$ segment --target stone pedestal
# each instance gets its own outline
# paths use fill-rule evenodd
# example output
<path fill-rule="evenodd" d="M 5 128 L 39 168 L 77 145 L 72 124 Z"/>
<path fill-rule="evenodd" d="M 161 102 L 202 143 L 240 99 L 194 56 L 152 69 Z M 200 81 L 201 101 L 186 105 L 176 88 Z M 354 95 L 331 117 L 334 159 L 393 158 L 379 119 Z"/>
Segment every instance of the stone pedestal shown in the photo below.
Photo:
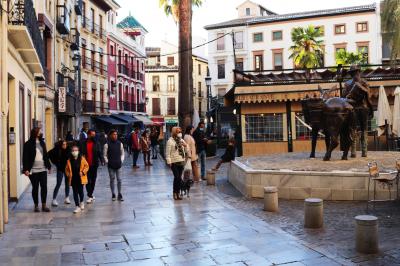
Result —
<path fill-rule="evenodd" d="M 272 187 L 264 187 L 264 210 L 270 212 L 277 212 L 278 210 L 278 189 L 275 187 L 270 186 Z"/>
<path fill-rule="evenodd" d="M 361 253 L 368 254 L 373 254 L 378 253 L 378 218 L 374 216 L 370 215 L 360 215 L 355 217 L 356 227 L 356 250 Z"/>
<path fill-rule="evenodd" d="M 215 174 L 216 172 L 212 170 L 207 170 L 207 185 L 215 185 Z"/>
<path fill-rule="evenodd" d="M 304 208 L 304 227 L 307 228 L 321 228 L 323 225 L 323 201 L 322 199 L 314 198 L 307 198 L 309 199 L 305 199 Z"/>

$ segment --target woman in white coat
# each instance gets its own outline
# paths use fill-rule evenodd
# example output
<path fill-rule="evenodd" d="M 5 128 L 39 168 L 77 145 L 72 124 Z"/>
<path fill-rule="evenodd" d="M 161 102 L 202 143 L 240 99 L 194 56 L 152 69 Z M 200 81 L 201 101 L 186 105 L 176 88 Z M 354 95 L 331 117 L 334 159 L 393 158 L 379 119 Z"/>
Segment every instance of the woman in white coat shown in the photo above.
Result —
<path fill-rule="evenodd" d="M 199 174 L 200 175 L 198 167 L 197 162 L 198 157 L 196 149 L 196 143 L 192 135 L 194 131 L 195 130 L 193 126 L 188 126 L 185 131 L 184 140 L 188 146 L 190 153 L 191 160 L 192 170 L 194 182 L 199 182 L 200 178 Z"/>

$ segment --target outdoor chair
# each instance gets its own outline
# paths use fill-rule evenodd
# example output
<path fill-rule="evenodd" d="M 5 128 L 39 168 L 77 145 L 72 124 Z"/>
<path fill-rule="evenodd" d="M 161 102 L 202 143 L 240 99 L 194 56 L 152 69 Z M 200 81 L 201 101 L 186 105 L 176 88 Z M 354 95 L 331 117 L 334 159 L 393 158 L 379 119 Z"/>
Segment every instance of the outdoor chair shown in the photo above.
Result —
<path fill-rule="evenodd" d="M 372 162 L 368 163 L 369 174 L 368 187 L 367 209 L 367 213 L 369 208 L 369 204 L 372 203 L 375 210 L 375 202 L 393 201 L 399 198 L 399 190 L 400 168 L 400 158 L 396 162 L 396 167 L 397 171 L 392 172 L 382 175 L 380 174 L 378 166 L 376 162 Z M 389 194 L 389 200 L 376 200 L 376 190 L 377 184 L 381 185 L 388 188 Z M 392 193 L 391 189 L 396 182 L 397 190 L 396 198 L 392 200 Z M 373 183 L 373 198 L 370 197 L 371 191 L 371 183 Z"/>

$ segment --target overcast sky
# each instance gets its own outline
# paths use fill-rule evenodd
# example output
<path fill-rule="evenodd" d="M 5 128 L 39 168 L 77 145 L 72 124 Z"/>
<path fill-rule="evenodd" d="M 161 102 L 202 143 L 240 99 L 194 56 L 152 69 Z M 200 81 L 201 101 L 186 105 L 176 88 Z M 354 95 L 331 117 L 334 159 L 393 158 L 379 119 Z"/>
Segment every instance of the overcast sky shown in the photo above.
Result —
<path fill-rule="evenodd" d="M 117 12 L 119 21 L 130 13 L 150 32 L 146 38 L 146 46 L 158 46 L 161 40 L 167 40 L 173 43 L 177 43 L 177 27 L 171 17 L 166 17 L 163 11 L 159 6 L 159 0 L 115 0 L 121 5 L 121 9 Z M 207 32 L 202 28 L 206 25 L 237 18 L 237 14 L 236 7 L 246 0 L 204 0 L 204 4 L 199 8 L 194 8 L 193 23 L 193 36 L 197 36 L 202 38 L 207 39 Z M 325 9 L 349 6 L 361 5 L 374 3 L 377 0 L 253 0 L 276 13 L 281 14 L 312 10 Z"/>

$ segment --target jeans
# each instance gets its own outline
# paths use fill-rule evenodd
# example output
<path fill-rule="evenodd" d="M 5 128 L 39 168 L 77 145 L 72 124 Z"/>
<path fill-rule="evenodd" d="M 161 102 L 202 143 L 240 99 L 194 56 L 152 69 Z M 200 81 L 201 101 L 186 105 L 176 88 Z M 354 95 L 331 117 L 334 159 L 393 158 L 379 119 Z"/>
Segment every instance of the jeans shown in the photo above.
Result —
<path fill-rule="evenodd" d="M 206 175 L 206 164 L 205 166 L 206 160 L 206 152 L 204 149 L 202 152 L 201 150 L 198 154 L 200 162 L 201 170 L 201 178 L 204 179 Z"/>
<path fill-rule="evenodd" d="M 57 169 L 57 181 L 56 185 L 54 189 L 53 195 L 53 199 L 56 199 L 58 194 L 59 189 L 62 183 L 63 178 L 64 179 L 65 185 L 65 197 L 68 197 L 69 195 L 70 188 L 68 183 L 68 179 L 64 172 L 60 170 Z"/>
<path fill-rule="evenodd" d="M 159 151 L 159 145 L 152 145 L 151 147 L 152 151 L 152 155 L 153 159 L 156 159 L 158 155 Z"/>
<path fill-rule="evenodd" d="M 174 176 L 173 187 L 173 193 L 180 193 L 181 186 L 182 182 L 182 176 L 184 168 L 184 166 L 179 164 L 173 163 L 172 162 L 171 169 L 172 171 Z"/>
<path fill-rule="evenodd" d="M 45 172 L 35 173 L 31 174 L 29 177 L 30 180 L 32 185 L 32 196 L 35 206 L 37 206 L 39 202 L 38 198 L 39 190 L 39 186 L 40 184 L 41 194 L 41 200 L 42 204 L 46 204 L 47 192 L 47 171 L 43 171 Z"/>
<path fill-rule="evenodd" d="M 88 179 L 88 183 L 86 186 L 86 188 L 87 194 L 89 198 L 93 198 L 93 194 L 95 187 L 97 176 L 97 167 L 92 166 L 88 168 L 90 169 L 89 170 L 87 174 Z"/>
<path fill-rule="evenodd" d="M 82 184 L 76 184 L 72 185 L 73 192 L 73 196 L 75 204 L 77 207 L 80 206 L 80 203 L 83 202 L 84 199 L 83 186 Z"/>
<path fill-rule="evenodd" d="M 133 156 L 132 154 L 133 160 L 133 166 L 137 166 L 137 162 L 139 155 L 140 151 L 138 150 L 132 150 L 132 152 Z"/>
<path fill-rule="evenodd" d="M 115 195 L 115 179 L 117 179 L 117 186 L 118 194 L 121 194 L 121 169 L 116 169 L 108 168 L 109 175 L 110 179 L 110 186 L 112 194 Z"/>

